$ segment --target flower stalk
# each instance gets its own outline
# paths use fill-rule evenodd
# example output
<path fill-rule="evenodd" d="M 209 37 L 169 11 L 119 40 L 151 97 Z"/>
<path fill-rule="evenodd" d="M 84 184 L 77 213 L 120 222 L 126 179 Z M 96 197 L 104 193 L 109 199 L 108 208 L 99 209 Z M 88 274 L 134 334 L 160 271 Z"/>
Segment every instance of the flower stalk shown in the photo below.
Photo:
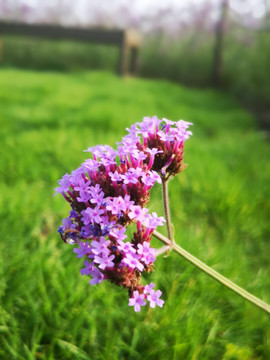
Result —
<path fill-rule="evenodd" d="M 164 213 L 166 221 L 167 231 L 168 237 L 170 241 L 170 249 L 174 248 L 173 247 L 174 241 L 174 237 L 173 237 L 171 221 L 170 210 L 169 204 L 168 187 L 168 177 L 164 177 L 162 181 L 162 191 L 163 197 Z"/>
<path fill-rule="evenodd" d="M 266 303 L 260 299 L 250 293 L 222 275 L 201 261 L 174 242 L 172 244 L 171 240 L 166 237 L 155 230 L 153 233 L 153 236 L 165 244 L 170 246 L 174 252 L 181 256 L 208 275 L 210 276 L 225 286 L 239 295 L 243 298 L 247 300 L 254 305 L 268 313 L 270 313 L 270 306 Z"/>

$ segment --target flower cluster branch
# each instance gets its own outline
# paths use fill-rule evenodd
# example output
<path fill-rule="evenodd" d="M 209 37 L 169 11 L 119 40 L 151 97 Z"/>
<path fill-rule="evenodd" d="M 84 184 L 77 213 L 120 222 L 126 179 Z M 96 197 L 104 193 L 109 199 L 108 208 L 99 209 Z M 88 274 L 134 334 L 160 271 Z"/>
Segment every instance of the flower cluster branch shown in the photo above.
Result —
<path fill-rule="evenodd" d="M 154 283 L 144 285 L 141 281 L 141 277 L 144 272 L 150 273 L 154 268 L 154 263 L 158 255 L 173 250 L 204 272 L 258 307 L 270 314 L 270 306 L 220 274 L 202 262 L 175 243 L 170 216 L 168 189 L 168 180 L 185 169 L 183 161 L 184 143 L 192 134 L 187 128 L 193 124 L 180 120 L 176 122 L 162 118 L 161 120 L 155 117 L 144 117 L 143 122 L 133 125 L 127 129 L 128 133 L 117 146 L 116 150 L 106 145 L 91 147 L 85 150 L 91 154 L 91 158 L 86 160 L 81 166 L 69 174 L 65 174 L 60 181 L 55 193 L 61 193 L 71 207 L 70 213 L 58 230 L 64 242 L 77 246 L 73 250 L 78 258 L 84 258 L 84 266 L 81 270 L 81 275 L 90 276 L 89 284 L 94 285 L 106 280 L 127 289 L 129 294 L 129 304 L 137 312 L 148 303 L 152 309 L 156 306 L 163 307 L 164 301 L 160 298 L 163 293 L 159 290 L 154 290 Z M 157 183 L 162 184 L 164 210 L 165 218 L 154 212 L 150 213 L 146 206 L 150 197 L 150 190 Z M 156 250 L 150 246 L 152 235 L 165 244 L 162 248 Z M 166 223 L 168 238 L 159 233 L 156 228 Z M 136 230 L 129 240 L 127 230 L 134 223 Z"/>

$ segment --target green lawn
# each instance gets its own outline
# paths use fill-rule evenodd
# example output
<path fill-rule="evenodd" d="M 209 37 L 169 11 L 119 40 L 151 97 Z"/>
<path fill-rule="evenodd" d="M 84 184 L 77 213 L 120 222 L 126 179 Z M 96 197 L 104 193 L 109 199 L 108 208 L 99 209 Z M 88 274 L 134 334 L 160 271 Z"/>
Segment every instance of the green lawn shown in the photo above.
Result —
<path fill-rule="evenodd" d="M 61 196 L 52 197 L 59 178 L 78 167 L 88 154 L 81 151 L 96 144 L 115 145 L 125 133 L 126 127 L 148 115 L 193 122 L 193 137 L 186 142 L 185 160 L 189 165 L 185 171 L 170 182 L 171 209 L 176 241 L 183 247 L 215 269 L 266 302 L 270 303 L 269 253 L 270 219 L 270 148 L 264 134 L 257 129 L 252 117 L 227 95 L 210 90 L 191 90 L 167 82 L 138 79 L 121 79 L 109 73 L 95 72 L 65 74 L 1 69 L 0 74 L 0 212 L 1 230 L 0 253 L 0 360 L 51 359 L 111 359 L 183 359 L 266 360 L 270 358 L 270 335 L 269 316 L 204 274 L 176 254 L 157 258 L 155 272 L 145 278 L 146 283 L 152 281 L 163 291 L 164 309 L 143 308 L 139 314 L 128 306 L 128 297 L 126 291 L 106 282 L 91 288 L 86 277 L 81 277 L 82 260 L 76 258 L 71 246 L 63 243 L 56 232 L 62 218 L 67 216 L 68 206 Z M 150 208 L 162 215 L 159 188 L 154 188 Z M 154 246 L 161 246 L 155 239 Z"/>

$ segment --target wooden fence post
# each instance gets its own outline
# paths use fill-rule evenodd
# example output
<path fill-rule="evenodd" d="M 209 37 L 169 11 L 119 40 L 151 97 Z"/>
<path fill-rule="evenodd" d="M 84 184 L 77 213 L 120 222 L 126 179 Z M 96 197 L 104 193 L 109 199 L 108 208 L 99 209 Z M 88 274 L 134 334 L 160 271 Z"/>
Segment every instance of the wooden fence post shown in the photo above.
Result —
<path fill-rule="evenodd" d="M 224 40 L 225 26 L 226 26 L 228 10 L 229 2 L 229 0 L 221 0 L 221 7 L 220 5 L 221 12 L 219 20 L 216 27 L 216 38 L 214 51 L 213 64 L 212 82 L 214 86 L 221 86 L 223 67 L 223 60 Z"/>
<path fill-rule="evenodd" d="M 1 37 L 0 38 L 0 60 L 2 60 L 3 56 L 3 41 Z"/>
<path fill-rule="evenodd" d="M 141 40 L 139 35 L 136 31 L 132 30 L 127 30 L 123 32 L 123 37 L 122 42 L 120 46 L 120 51 L 119 60 L 118 71 L 120 75 L 130 74 L 134 75 L 137 73 L 138 69 L 138 49 L 140 45 Z"/>
<path fill-rule="evenodd" d="M 128 47 L 127 45 L 125 33 L 123 31 L 123 35 L 122 40 L 120 45 L 119 54 L 118 75 L 122 76 L 128 73 L 128 64 L 127 60 L 128 54 Z"/>

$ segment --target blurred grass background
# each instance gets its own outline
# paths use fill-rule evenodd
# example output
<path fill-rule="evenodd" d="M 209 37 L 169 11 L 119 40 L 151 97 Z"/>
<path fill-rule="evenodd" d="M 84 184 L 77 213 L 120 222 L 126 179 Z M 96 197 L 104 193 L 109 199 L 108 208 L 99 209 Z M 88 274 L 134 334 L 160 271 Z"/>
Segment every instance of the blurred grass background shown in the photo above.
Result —
<path fill-rule="evenodd" d="M 88 283 L 88 278 L 80 276 L 81 259 L 77 259 L 70 246 L 63 243 L 56 232 L 62 218 L 67 216 L 68 206 L 60 196 L 52 197 L 59 178 L 78 167 L 88 154 L 81 151 L 96 144 L 108 144 L 112 146 L 125 134 L 125 128 L 147 115 L 192 121 L 194 136 L 186 142 L 185 161 L 189 166 L 185 171 L 170 182 L 171 211 L 177 242 L 193 254 L 247 290 L 269 303 L 269 263 L 270 207 L 269 203 L 270 149 L 265 133 L 259 130 L 252 116 L 240 107 L 233 97 L 223 91 L 192 89 L 165 81 L 128 78 L 118 78 L 110 72 L 73 72 L 69 74 L 49 71 L 18 70 L 6 67 L 12 63 L 8 62 L 0 71 L 0 133 L 1 145 L 0 168 L 0 213 L 1 227 L 0 258 L 0 359 L 183 359 L 266 360 L 270 358 L 270 337 L 269 316 L 214 281 L 175 254 L 157 259 L 155 272 L 144 278 L 146 283 L 152 281 L 162 290 L 165 304 L 163 309 L 144 308 L 137 315 L 128 305 L 128 297 L 125 291 L 105 282 L 92 288 Z M 150 209 L 162 214 L 160 199 L 161 189 L 153 188 Z M 54 53 L 54 61 L 61 61 Z M 155 239 L 154 246 L 161 246 Z"/>
<path fill-rule="evenodd" d="M 270 127 L 270 76 L 269 65 L 270 51 L 269 30 L 262 31 L 244 28 L 234 23 L 228 23 L 224 35 L 222 58 L 222 76 L 220 85 L 221 89 L 231 94 L 244 106 L 254 113 L 257 119 L 264 126 Z M 139 54 L 139 76 L 146 78 L 164 79 L 194 87 L 212 87 L 214 59 L 215 33 L 212 29 L 194 25 L 184 30 L 180 34 L 173 36 L 163 31 L 154 31 L 144 36 Z M 54 41 L 23 37 L 10 36 L 4 35 L 2 39 L 3 45 L 3 54 L 0 63 L 0 67 L 8 67 L 12 66 L 39 70 L 66 71 L 78 71 L 92 69 L 99 70 L 116 71 L 119 53 L 117 48 L 104 45 L 76 43 L 69 41 Z"/>

